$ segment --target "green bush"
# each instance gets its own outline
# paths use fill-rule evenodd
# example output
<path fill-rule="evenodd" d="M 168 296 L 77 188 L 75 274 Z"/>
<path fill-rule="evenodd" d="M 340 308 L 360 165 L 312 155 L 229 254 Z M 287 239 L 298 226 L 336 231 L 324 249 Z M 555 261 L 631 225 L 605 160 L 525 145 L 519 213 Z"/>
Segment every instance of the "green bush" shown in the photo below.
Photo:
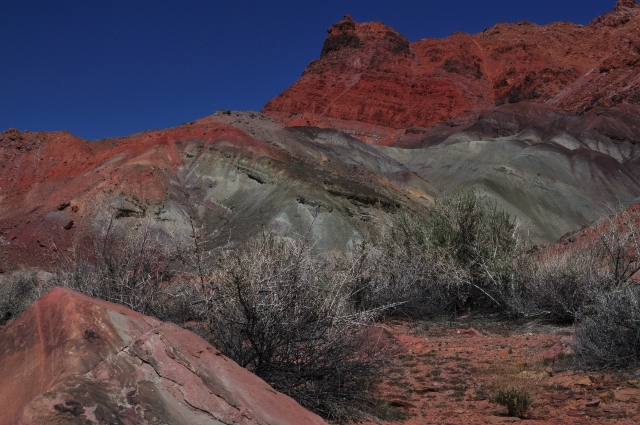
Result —
<path fill-rule="evenodd" d="M 414 317 L 435 317 L 445 312 L 449 302 L 445 286 L 441 283 L 434 264 L 433 249 L 430 242 L 430 226 L 425 217 L 408 211 L 398 211 L 391 219 L 386 227 L 388 231 L 376 245 L 360 246 L 348 254 L 348 258 L 356 258 L 361 265 L 359 275 L 367 279 L 357 281 L 356 293 L 358 298 L 355 305 L 370 309 L 384 307 L 387 314 Z"/>
<path fill-rule="evenodd" d="M 394 312 L 413 316 L 431 316 L 471 309 L 488 308 L 502 310 L 507 307 L 502 295 L 517 281 L 516 265 L 519 246 L 516 223 L 508 214 L 498 209 L 495 203 L 477 195 L 471 190 L 463 190 L 437 198 L 434 204 L 422 214 L 400 211 L 391 219 L 390 229 L 380 245 L 380 252 L 371 269 L 378 268 L 373 291 L 377 291 L 371 299 L 378 300 L 371 305 L 398 304 Z"/>
<path fill-rule="evenodd" d="M 392 405 L 389 401 L 381 400 L 374 406 L 373 410 L 373 414 L 379 419 L 387 421 L 403 421 L 409 418 L 409 414 L 397 407 Z"/>
<path fill-rule="evenodd" d="M 511 389 L 500 389 L 492 400 L 492 401 L 503 406 L 507 407 L 508 415 L 512 416 L 521 417 L 525 415 L 529 410 L 532 404 L 532 398 L 528 391 L 521 389 L 509 388 Z"/>
<path fill-rule="evenodd" d="M 436 265 L 447 281 L 449 291 L 454 295 L 455 307 L 463 309 L 474 308 L 490 305 L 500 309 L 505 308 L 500 296 L 504 289 L 513 283 L 515 270 L 515 255 L 519 246 L 516 223 L 508 213 L 498 209 L 497 204 L 477 195 L 474 191 L 467 189 L 438 198 L 429 210 L 431 229 L 430 239 L 436 261 Z"/>

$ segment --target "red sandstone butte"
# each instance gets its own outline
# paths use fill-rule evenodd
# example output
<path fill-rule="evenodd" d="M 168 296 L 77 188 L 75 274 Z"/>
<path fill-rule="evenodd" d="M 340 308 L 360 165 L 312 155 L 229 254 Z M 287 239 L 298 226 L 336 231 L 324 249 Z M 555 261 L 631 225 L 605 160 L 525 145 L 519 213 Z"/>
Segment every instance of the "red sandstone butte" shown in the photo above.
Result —
<path fill-rule="evenodd" d="M 0 332 L 0 425 L 116 423 L 123 424 L 255 424 L 326 424 L 321 418 L 303 408 L 290 398 L 275 391 L 263 381 L 224 356 L 216 349 L 194 334 L 170 323 L 164 323 L 115 304 L 96 300 L 69 289 L 55 288 L 37 301 Z"/>
<path fill-rule="evenodd" d="M 357 23 L 348 15 L 330 28 L 319 58 L 308 65 L 300 79 L 266 105 L 263 111 L 286 126 L 307 125 L 344 129 L 364 141 L 380 144 L 392 143 L 395 130 L 416 127 L 429 127 L 448 120 L 470 110 L 526 101 L 551 105 L 573 113 L 582 113 L 596 106 L 611 107 L 625 102 L 638 103 L 640 98 L 640 7 L 635 0 L 619 0 L 613 11 L 595 19 L 587 26 L 558 22 L 543 26 L 527 22 L 509 24 L 501 23 L 475 35 L 457 32 L 444 39 L 423 39 L 410 42 L 403 36 L 380 22 Z"/>

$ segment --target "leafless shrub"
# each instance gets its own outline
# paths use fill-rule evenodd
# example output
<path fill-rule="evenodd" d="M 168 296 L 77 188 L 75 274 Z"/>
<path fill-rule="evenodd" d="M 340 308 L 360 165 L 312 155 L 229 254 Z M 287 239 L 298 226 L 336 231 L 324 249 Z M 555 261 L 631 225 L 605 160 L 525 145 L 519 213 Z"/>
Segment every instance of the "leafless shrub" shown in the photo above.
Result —
<path fill-rule="evenodd" d="M 521 270 L 522 284 L 507 293 L 505 298 L 513 314 L 526 318 L 537 317 L 557 323 L 573 323 L 583 311 L 588 311 L 607 294 L 614 292 L 633 283 L 633 277 L 640 268 L 640 247 L 637 223 L 627 210 L 601 222 L 584 232 L 584 236 L 573 244 L 545 248 L 528 256 L 526 265 Z"/>
<path fill-rule="evenodd" d="M 598 254 L 601 261 L 592 267 L 606 270 L 607 277 L 593 303 L 585 306 L 576 317 L 575 338 L 576 359 L 585 367 L 596 368 L 632 368 L 640 365 L 640 287 L 634 276 L 640 268 L 640 249 L 638 224 L 631 213 L 627 210 L 596 226 Z"/>
<path fill-rule="evenodd" d="M 367 406 L 371 396 L 370 389 L 376 376 L 381 358 L 377 347 L 368 340 L 363 328 L 371 324 L 376 315 L 375 311 L 354 309 L 352 288 L 355 268 L 339 265 L 329 257 L 322 258 L 310 256 L 307 244 L 296 241 L 279 239 L 270 234 L 247 243 L 239 249 L 222 252 L 217 258 L 218 273 L 211 283 L 209 305 L 209 335 L 211 342 L 227 355 L 306 407 L 329 419 L 340 420 Z"/>
<path fill-rule="evenodd" d="M 615 288 L 628 283 L 634 279 L 634 275 L 640 270 L 640 226 L 637 220 L 629 210 L 624 210 L 606 219 L 594 227 L 597 239 L 592 243 L 601 259 L 600 264 L 607 269 L 611 286 Z"/>
<path fill-rule="evenodd" d="M 513 315 L 528 318 L 541 318 L 554 323 L 573 323 L 580 310 L 593 302 L 599 293 L 603 291 L 606 282 L 608 278 L 606 271 L 597 267 L 597 257 L 592 250 L 575 250 L 562 247 L 531 254 L 527 261 L 520 270 L 520 285 L 505 293 L 504 297 Z"/>
<path fill-rule="evenodd" d="M 174 255 L 172 248 L 167 246 L 155 235 L 150 226 L 142 224 L 134 229 L 127 229 L 119 223 L 116 218 L 112 217 L 100 234 L 94 237 L 90 249 L 58 258 L 59 266 L 54 279 L 56 285 L 69 287 L 93 297 L 124 305 L 138 312 L 179 323 L 190 319 L 196 314 L 191 305 L 198 298 L 188 279 L 182 280 L 176 278 L 182 270 Z"/>
<path fill-rule="evenodd" d="M 634 285 L 599 295 L 595 303 L 582 311 L 578 316 L 575 331 L 575 344 L 576 360 L 586 368 L 620 368 L 624 369 L 635 368 L 640 364 L 640 286 Z"/>
<path fill-rule="evenodd" d="M 52 287 L 49 280 L 49 276 L 41 272 L 34 270 L 18 270 L 0 278 L 0 325 L 4 324 L 9 320 L 16 317 L 40 296 Z"/>

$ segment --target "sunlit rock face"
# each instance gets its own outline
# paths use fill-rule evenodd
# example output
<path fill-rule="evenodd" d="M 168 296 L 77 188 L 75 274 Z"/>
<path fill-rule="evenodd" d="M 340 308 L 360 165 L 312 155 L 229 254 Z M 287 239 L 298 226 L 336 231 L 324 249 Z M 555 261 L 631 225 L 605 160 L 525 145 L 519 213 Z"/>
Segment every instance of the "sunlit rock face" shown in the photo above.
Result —
<path fill-rule="evenodd" d="M 319 59 L 309 64 L 298 81 L 266 105 L 263 111 L 286 125 L 309 125 L 338 128 L 349 131 L 362 140 L 377 144 L 393 143 L 402 133 L 396 131 L 416 127 L 430 127 L 470 110 L 526 101 L 551 105 L 568 112 L 583 113 L 596 106 L 609 107 L 627 102 L 637 104 L 640 99 L 640 69 L 637 65 L 640 58 L 640 8 L 635 0 L 625 0 L 617 2 L 613 11 L 595 19 L 587 26 L 558 22 L 543 26 L 525 22 L 510 24 L 500 23 L 480 33 L 471 35 L 459 32 L 443 39 L 422 39 L 409 43 L 404 37 L 380 22 L 356 23 L 348 16 L 330 28 Z"/>
<path fill-rule="evenodd" d="M 136 313 L 121 306 L 93 299 L 71 290 L 56 287 L 38 300 L 27 310 L 3 329 L 0 334 L 0 403 L 2 410 L 0 425 L 57 424 L 142 424 L 161 423 L 181 425 L 201 424 L 206 425 L 241 424 L 249 425 L 284 424 L 326 424 L 320 417 L 304 409 L 290 398 L 275 391 L 262 380 L 236 364 L 196 335 L 175 325 Z"/>

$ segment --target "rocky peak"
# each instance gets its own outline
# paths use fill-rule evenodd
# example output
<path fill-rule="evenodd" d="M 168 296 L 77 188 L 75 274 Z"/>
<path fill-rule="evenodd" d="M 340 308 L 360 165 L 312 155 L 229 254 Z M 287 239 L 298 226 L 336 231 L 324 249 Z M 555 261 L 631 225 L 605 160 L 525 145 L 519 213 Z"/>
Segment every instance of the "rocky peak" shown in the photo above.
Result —
<path fill-rule="evenodd" d="M 618 11 L 623 9 L 626 8 L 634 8 L 638 6 L 637 0 L 618 0 L 614 8 L 614 11 Z"/>
<path fill-rule="evenodd" d="M 359 37 L 355 34 L 357 23 L 348 14 L 341 21 L 333 25 L 327 30 L 328 35 L 325 41 L 321 52 L 321 56 L 326 56 L 329 52 L 338 51 L 349 47 L 356 48 L 360 47 L 362 43 Z"/>
<path fill-rule="evenodd" d="M 348 48 L 360 48 L 382 42 L 382 48 L 393 53 L 409 53 L 409 41 L 403 36 L 399 34 L 389 27 L 379 21 L 360 24 L 354 21 L 350 15 L 346 15 L 343 19 L 330 27 L 327 31 L 328 35 L 324 43 L 321 53 L 321 58 L 330 53 L 342 50 Z"/>
<path fill-rule="evenodd" d="M 348 13 L 341 21 L 331 26 L 327 31 L 329 37 L 336 36 L 343 34 L 351 34 L 355 32 L 356 28 L 356 23 Z"/>
<path fill-rule="evenodd" d="M 590 26 L 595 28 L 610 27 L 615 28 L 627 24 L 632 19 L 640 14 L 640 8 L 636 0 L 618 0 L 614 7 L 613 11 L 605 14 L 593 20 L 590 24 Z"/>

